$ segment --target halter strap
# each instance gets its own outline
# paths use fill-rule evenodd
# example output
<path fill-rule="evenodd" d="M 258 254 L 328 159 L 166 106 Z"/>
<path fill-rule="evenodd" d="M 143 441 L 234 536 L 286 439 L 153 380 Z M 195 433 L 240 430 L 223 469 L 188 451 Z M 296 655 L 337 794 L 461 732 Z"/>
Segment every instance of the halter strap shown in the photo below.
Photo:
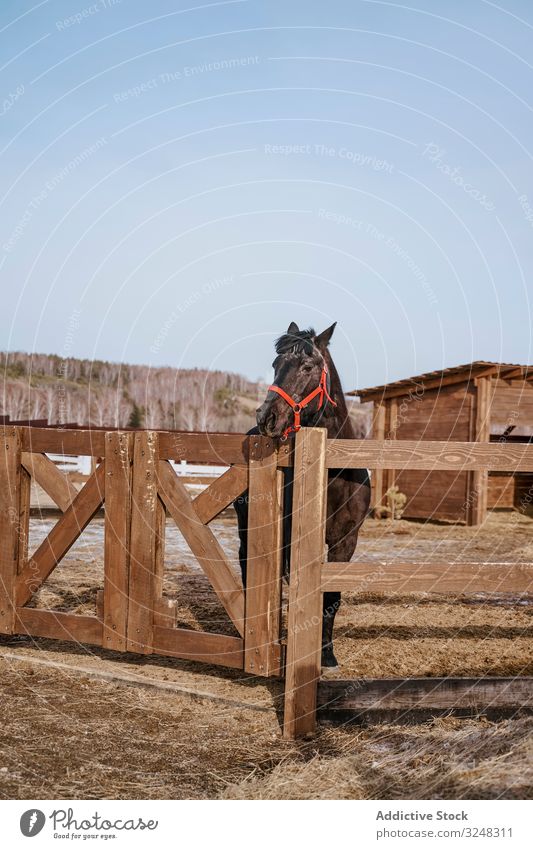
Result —
<path fill-rule="evenodd" d="M 289 433 L 301 430 L 301 411 L 306 408 L 318 394 L 319 398 L 318 408 L 320 411 L 325 397 L 335 408 L 337 405 L 330 395 L 327 386 L 328 367 L 324 364 L 318 386 L 313 390 L 301 401 L 297 402 L 283 389 L 276 385 L 269 386 L 269 391 L 273 391 L 282 397 L 292 408 L 294 415 L 294 421 L 292 425 L 289 425 L 283 433 L 282 440 L 286 440 Z"/>

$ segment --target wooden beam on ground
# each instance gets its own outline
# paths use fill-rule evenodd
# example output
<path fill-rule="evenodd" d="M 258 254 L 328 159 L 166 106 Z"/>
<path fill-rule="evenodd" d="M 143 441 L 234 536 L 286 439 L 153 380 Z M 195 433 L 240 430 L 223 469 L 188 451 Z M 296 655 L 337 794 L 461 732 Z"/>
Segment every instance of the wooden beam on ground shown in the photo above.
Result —
<path fill-rule="evenodd" d="M 24 467 L 34 480 L 50 497 L 64 514 L 76 496 L 78 491 L 66 475 L 60 472 L 56 466 L 45 454 L 22 452 L 22 463 Z"/>
<path fill-rule="evenodd" d="M 61 517 L 18 575 L 16 582 L 16 600 L 17 606 L 25 605 L 58 563 L 66 554 L 85 528 L 104 501 L 105 479 L 105 462 L 101 464 L 79 492 L 74 500 Z"/>
<path fill-rule="evenodd" d="M 244 634 L 244 592 L 228 561 L 222 548 L 209 528 L 200 521 L 187 491 L 167 461 L 160 461 L 158 465 L 158 491 L 170 514 L 180 530 L 240 634 Z"/>
<path fill-rule="evenodd" d="M 79 675 L 102 681 L 116 686 L 135 687 L 188 697 L 195 701 L 207 700 L 241 709 L 272 713 L 273 705 L 269 702 L 250 702 L 233 699 L 220 695 L 215 692 L 198 690 L 170 681 L 155 679 L 143 674 L 134 674 L 117 670 L 117 663 L 111 669 L 104 669 L 97 667 L 61 663 L 32 655 L 22 654 L 0 650 L 0 659 L 12 663 L 20 663 L 64 673 L 68 676 Z"/>
<path fill-rule="evenodd" d="M 357 561 L 346 563 L 323 563 L 322 568 L 321 583 L 323 592 L 339 591 L 396 593 L 400 594 L 421 592 L 457 594 L 470 593 L 524 593 L 533 592 L 533 564 L 509 563 L 431 563 L 365 562 Z"/>
<path fill-rule="evenodd" d="M 106 452 L 104 554 L 104 581 L 103 600 L 104 646 L 112 650 L 127 651 L 127 630 L 129 583 L 131 511 L 131 484 L 133 452 L 133 433 L 109 432 L 106 436 Z"/>
<path fill-rule="evenodd" d="M 524 443 L 504 444 L 491 443 L 483 444 L 463 442 L 444 442 L 401 440 L 391 442 L 370 440 L 339 440 L 328 440 L 326 459 L 328 468 L 379 468 L 406 469 L 464 471 L 477 470 L 527 472 L 533 472 L 533 445 Z"/>
<path fill-rule="evenodd" d="M 321 588 L 321 566 L 324 559 L 326 507 L 327 503 L 326 432 L 323 428 L 304 428 L 296 434 L 295 445 L 291 554 L 291 568 L 289 597 L 284 727 L 284 736 L 290 739 L 314 731 L 316 724 L 316 694 L 321 665 L 322 601 Z"/>
<path fill-rule="evenodd" d="M 12 634 L 15 626 L 15 585 L 19 562 L 20 529 L 19 520 L 21 489 L 21 443 L 18 429 L 6 425 L 0 432 L 0 634 Z"/>
<path fill-rule="evenodd" d="M 129 599 L 127 633 L 127 647 L 129 651 L 145 654 L 152 654 L 155 587 L 156 540 L 157 528 L 157 480 L 158 434 L 152 430 L 135 433 L 132 485 L 129 585 Z"/>
<path fill-rule="evenodd" d="M 154 653 L 165 655 L 187 660 L 242 669 L 244 652 L 242 639 L 229 636 L 176 628 L 167 628 L 154 626 Z"/>
<path fill-rule="evenodd" d="M 235 465 L 213 482 L 201 493 L 193 501 L 194 508 L 198 517 L 203 524 L 208 524 L 247 489 L 248 483 L 248 467 L 243 465 Z"/>
<path fill-rule="evenodd" d="M 503 709 L 518 710 L 522 708 L 533 709 L 533 677 L 517 677 L 508 678 L 429 678 L 383 679 L 326 680 L 320 682 L 318 690 L 318 705 L 320 710 L 330 713 L 341 712 L 362 713 L 368 711 L 391 710 L 409 711 L 413 710 L 492 709 Z"/>
<path fill-rule="evenodd" d="M 103 624 L 98 618 L 94 617 L 34 608 L 17 607 L 16 614 L 16 622 L 17 632 L 33 636 L 101 646 L 103 638 Z"/>
<path fill-rule="evenodd" d="M 245 671 L 261 676 L 281 675 L 281 649 L 280 642 L 281 614 L 281 560 L 283 512 L 282 507 L 282 472 L 277 470 L 277 456 L 262 450 L 272 441 L 265 437 L 253 436 L 249 469 L 247 549 L 245 650 Z"/>
<path fill-rule="evenodd" d="M 40 454 L 45 453 L 72 455 L 88 455 L 96 457 L 103 457 L 105 453 L 105 431 L 95 430 L 66 430 L 50 428 L 21 427 L 20 431 L 23 451 Z"/>

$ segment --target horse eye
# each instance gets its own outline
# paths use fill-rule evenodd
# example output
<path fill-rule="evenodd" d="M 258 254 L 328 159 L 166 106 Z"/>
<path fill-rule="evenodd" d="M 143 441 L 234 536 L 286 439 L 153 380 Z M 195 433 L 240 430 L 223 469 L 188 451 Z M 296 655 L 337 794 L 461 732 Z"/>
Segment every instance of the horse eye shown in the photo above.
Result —
<path fill-rule="evenodd" d="M 307 364 L 303 365 L 302 369 L 304 372 L 308 372 L 312 371 L 313 367 L 311 364 Z"/>

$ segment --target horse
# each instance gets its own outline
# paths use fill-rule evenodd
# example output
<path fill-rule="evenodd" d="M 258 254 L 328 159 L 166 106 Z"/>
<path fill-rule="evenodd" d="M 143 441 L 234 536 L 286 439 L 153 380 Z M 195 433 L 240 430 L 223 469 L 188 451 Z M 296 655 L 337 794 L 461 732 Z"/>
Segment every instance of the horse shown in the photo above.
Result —
<path fill-rule="evenodd" d="M 354 439 L 355 434 L 348 412 L 339 376 L 329 350 L 329 344 L 337 322 L 318 335 L 312 328 L 300 331 L 296 323 L 291 322 L 286 333 L 280 336 L 275 343 L 276 357 L 272 365 L 274 370 L 274 382 L 269 388 L 265 399 L 256 412 L 257 426 L 248 431 L 249 435 L 260 434 L 276 439 L 284 440 L 301 427 L 324 427 L 329 438 L 342 439 Z M 330 469 L 328 473 L 326 539 L 329 562 L 348 562 L 355 551 L 359 530 L 369 511 L 370 497 L 370 477 L 367 469 Z M 323 668 L 336 668 L 338 664 L 333 648 L 333 631 L 335 616 L 340 606 L 341 592 L 326 592 L 323 596 L 322 643 L 321 663 Z M 293 468 L 284 469 L 282 562 L 284 576 L 288 578 L 290 570 L 291 510 L 292 502 Z M 233 503 L 237 514 L 240 545 L 239 556 L 243 585 L 246 591 L 247 554 L 248 495 L 247 490 Z"/>

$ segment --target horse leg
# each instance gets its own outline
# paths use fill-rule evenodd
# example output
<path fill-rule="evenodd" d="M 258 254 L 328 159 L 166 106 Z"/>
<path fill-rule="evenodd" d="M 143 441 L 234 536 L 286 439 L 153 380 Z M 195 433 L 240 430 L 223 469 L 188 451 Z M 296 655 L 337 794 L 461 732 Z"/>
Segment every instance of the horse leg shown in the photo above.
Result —
<path fill-rule="evenodd" d="M 341 602 L 341 592 L 326 592 L 323 596 L 322 644 L 321 666 L 325 668 L 335 668 L 339 666 L 333 650 L 333 630 L 335 617 Z"/>
<path fill-rule="evenodd" d="M 321 665 L 325 668 L 338 668 L 338 663 L 333 650 L 333 631 L 335 619 L 341 603 L 341 592 L 325 592 L 323 596 L 322 645 Z M 328 562 L 348 562 L 351 558 L 356 547 L 359 527 L 346 534 L 339 543 L 331 545 L 328 550 Z"/>
<path fill-rule="evenodd" d="M 237 514 L 239 541 L 239 560 L 241 571 L 243 587 L 246 591 L 247 567 L 247 541 L 248 519 L 248 489 L 238 498 L 234 501 L 234 508 Z"/>
<path fill-rule="evenodd" d="M 247 541 L 248 523 L 249 501 L 249 491 L 247 490 L 232 502 L 237 516 L 239 542 L 239 560 L 244 591 L 246 591 L 247 573 Z M 259 434 L 259 427 L 254 427 L 247 432 L 247 436 Z"/>

